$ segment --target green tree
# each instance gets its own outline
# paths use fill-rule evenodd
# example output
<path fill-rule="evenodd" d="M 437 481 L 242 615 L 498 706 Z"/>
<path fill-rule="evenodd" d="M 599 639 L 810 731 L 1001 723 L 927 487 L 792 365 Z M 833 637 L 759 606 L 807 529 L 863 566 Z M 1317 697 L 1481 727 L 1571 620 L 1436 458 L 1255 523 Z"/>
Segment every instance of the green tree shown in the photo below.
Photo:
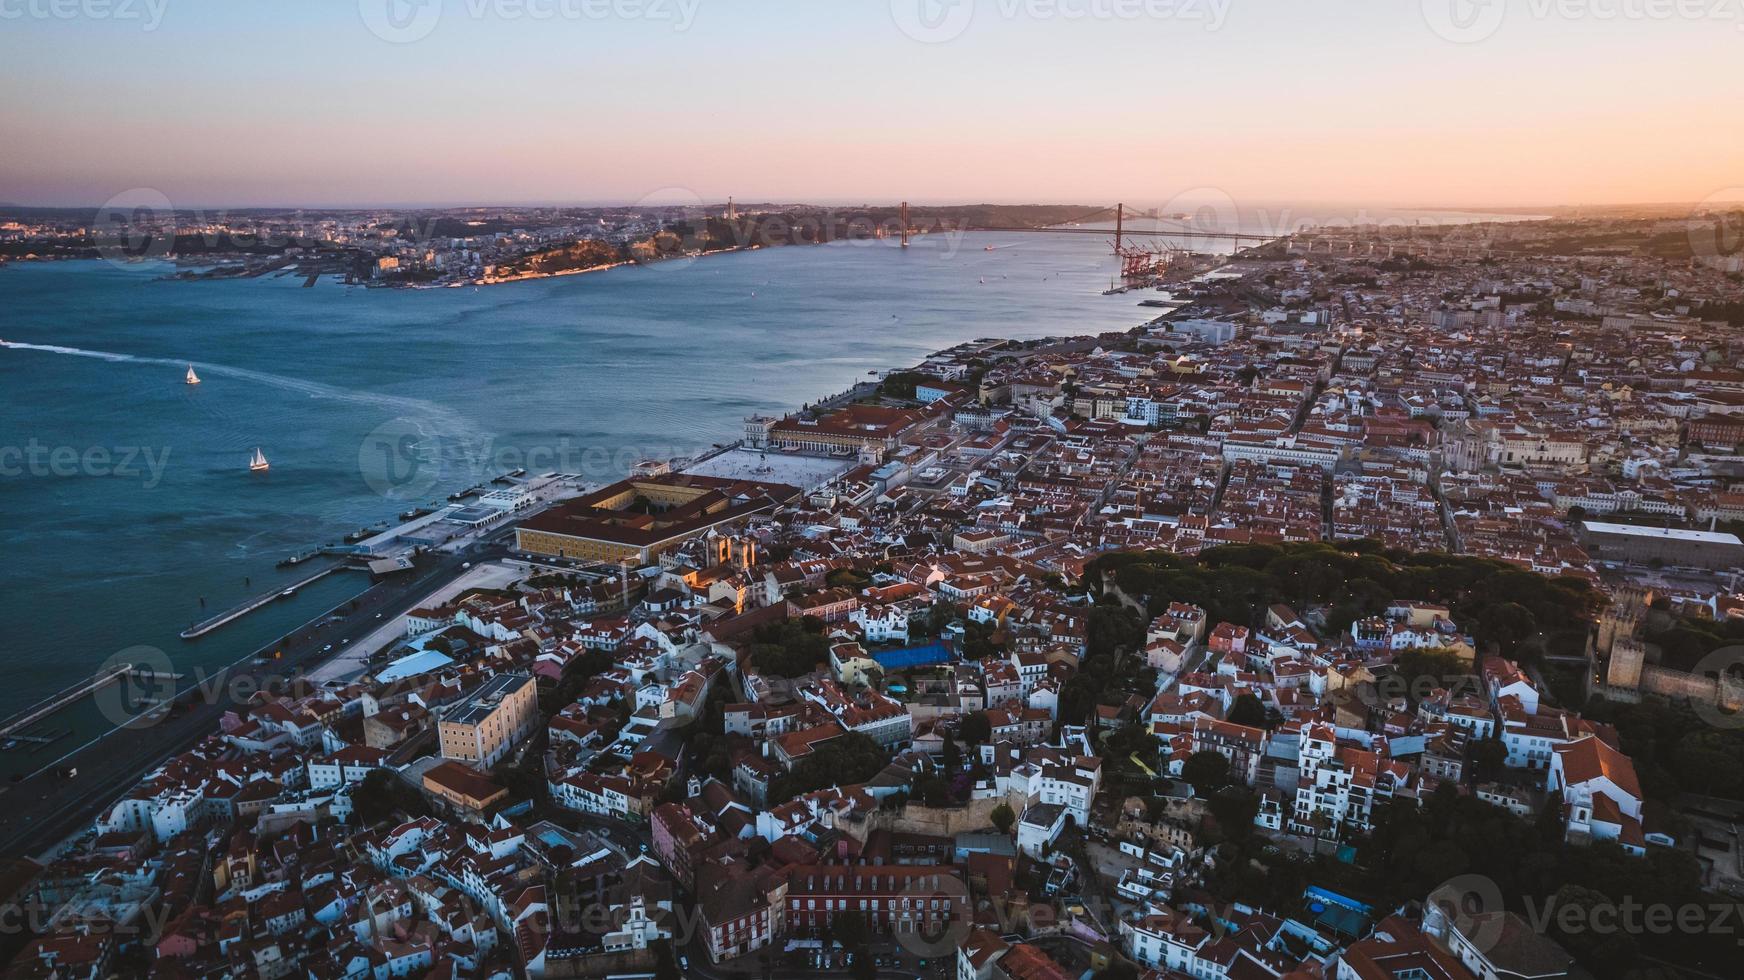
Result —
<path fill-rule="evenodd" d="M 1522 642 L 1538 631 L 1538 620 L 1531 610 L 1517 602 L 1505 602 L 1482 613 L 1479 623 L 1482 638 L 1498 644 L 1503 656 L 1512 657 L 1516 656 Z"/>
<path fill-rule="evenodd" d="M 1231 782 L 1229 760 L 1217 751 L 1204 750 L 1193 753 L 1182 766 L 1182 778 L 1191 784 L 1201 797 L 1211 796 Z"/>
<path fill-rule="evenodd" d="M 857 949 L 869 941 L 869 931 L 865 918 L 857 911 L 843 911 L 832 916 L 830 922 L 830 934 L 833 940 L 845 949 Z"/>
<path fill-rule="evenodd" d="M 1009 834 L 1017 818 L 1012 808 L 1007 803 L 1001 803 L 991 811 L 990 818 L 997 829 L 1003 834 Z"/>
<path fill-rule="evenodd" d="M 757 628 L 746 650 L 753 664 L 766 673 L 784 677 L 796 677 L 815 671 L 827 657 L 830 643 L 824 633 L 824 624 L 813 616 L 797 620 L 791 619 Z"/>
<path fill-rule="evenodd" d="M 770 804 L 787 801 L 803 794 L 833 786 L 852 785 L 867 782 L 888 764 L 889 756 L 877 742 L 860 733 L 849 733 L 822 743 L 816 750 L 802 758 L 790 772 L 775 779 L 770 790 Z"/>
<path fill-rule="evenodd" d="M 370 771 L 352 792 L 353 819 L 359 826 L 370 826 L 397 816 L 402 813 L 413 816 L 428 815 L 429 808 L 423 796 L 389 770 L 380 768 Z"/>
<path fill-rule="evenodd" d="M 1268 723 L 1268 713 L 1263 703 L 1252 694 L 1242 694 L 1233 704 L 1227 718 L 1232 723 L 1257 728 L 1265 728 Z"/>
<path fill-rule="evenodd" d="M 958 734 L 965 744 L 971 746 L 978 746 L 987 742 L 992 736 L 990 719 L 984 711 L 975 711 L 964 717 L 959 725 Z"/>
<path fill-rule="evenodd" d="M 1489 738 L 1475 741 L 1469 745 L 1468 752 L 1475 774 L 1478 778 L 1487 780 L 1496 778 L 1501 772 L 1508 754 L 1506 746 L 1500 739 Z"/>

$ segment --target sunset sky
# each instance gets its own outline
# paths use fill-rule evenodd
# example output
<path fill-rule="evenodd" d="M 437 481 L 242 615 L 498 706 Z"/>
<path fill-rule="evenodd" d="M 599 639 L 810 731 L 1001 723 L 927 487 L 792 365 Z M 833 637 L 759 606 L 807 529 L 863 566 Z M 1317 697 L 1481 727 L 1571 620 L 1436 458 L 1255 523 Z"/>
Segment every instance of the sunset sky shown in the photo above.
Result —
<path fill-rule="evenodd" d="M 1684 3 L 1700 17 L 1652 16 L 1666 0 L 1510 1 L 1506 9 L 1460 0 L 1123 0 L 888 0 L 445 0 L 209 0 L 0 0 L 0 203 L 92 206 L 139 187 L 160 191 L 178 206 L 633 202 L 675 187 L 704 199 L 811 201 L 1116 201 L 1159 207 L 1192 189 L 1213 188 L 1240 201 L 1351 202 L 1411 207 L 1700 201 L 1744 184 L 1744 126 L 1738 122 L 1744 9 Z"/>

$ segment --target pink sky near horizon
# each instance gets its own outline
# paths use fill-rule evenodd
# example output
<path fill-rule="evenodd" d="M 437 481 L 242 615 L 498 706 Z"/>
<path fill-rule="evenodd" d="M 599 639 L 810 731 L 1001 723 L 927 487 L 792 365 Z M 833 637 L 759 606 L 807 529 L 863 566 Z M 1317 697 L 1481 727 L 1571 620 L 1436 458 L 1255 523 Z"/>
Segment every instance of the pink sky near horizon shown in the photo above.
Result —
<path fill-rule="evenodd" d="M 1430 7 L 1465 0 L 1230 0 L 1219 26 L 1178 18 L 1063 17 L 1023 0 L 976 0 L 970 25 L 941 44 L 907 37 L 897 13 L 908 0 L 850 0 L 825 6 L 798 0 L 698 0 L 688 26 L 655 20 L 529 19 L 495 0 L 449 0 L 428 36 L 398 44 L 371 33 L 355 1 L 265 8 L 210 0 L 167 0 L 156 28 L 96 18 L 0 20 L 0 73 L 14 97 L 0 106 L 0 203 L 96 205 L 135 188 L 155 188 L 180 207 L 640 201 L 671 187 L 704 200 L 1112 202 L 1159 208 L 1209 188 L 1245 206 L 1251 201 L 1354 202 L 1374 206 L 1519 207 L 1744 199 L 1744 128 L 1735 119 L 1744 22 L 1536 16 L 1524 5 L 1483 40 L 1462 44 L 1437 34 Z M 1046 0 L 1097 9 L 1113 9 L 1118 0 Z"/>

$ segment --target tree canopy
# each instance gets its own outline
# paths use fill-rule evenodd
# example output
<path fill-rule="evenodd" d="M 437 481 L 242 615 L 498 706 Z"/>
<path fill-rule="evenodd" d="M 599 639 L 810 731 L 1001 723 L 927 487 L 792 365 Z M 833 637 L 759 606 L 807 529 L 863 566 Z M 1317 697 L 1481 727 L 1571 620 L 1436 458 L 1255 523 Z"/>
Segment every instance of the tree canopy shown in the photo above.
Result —
<path fill-rule="evenodd" d="M 834 786 L 846 786 L 865 782 L 881 771 L 888 762 L 888 755 L 874 740 L 860 733 L 851 732 L 824 742 L 798 762 L 791 772 L 778 777 L 771 786 L 770 797 L 771 801 L 785 801 L 806 793 Z"/>
<path fill-rule="evenodd" d="M 746 651 L 752 663 L 763 673 L 784 677 L 798 677 L 815 671 L 827 658 L 830 644 L 824 633 L 824 624 L 813 616 L 763 625 L 755 630 Z"/>
<path fill-rule="evenodd" d="M 1583 580 L 1569 576 L 1545 577 L 1496 560 L 1440 553 L 1415 553 L 1383 548 L 1372 542 L 1344 543 L 1339 548 L 1327 543 L 1226 546 L 1188 557 L 1160 551 L 1119 552 L 1101 556 L 1086 567 L 1086 578 L 1103 589 L 1114 587 L 1155 617 L 1175 601 L 1203 606 L 1213 621 L 1253 622 L 1264 608 L 1275 603 L 1327 606 L 1326 629 L 1340 631 L 1357 619 L 1380 614 L 1393 599 L 1410 598 L 1446 604 L 1460 627 L 1475 634 L 1480 643 L 1497 643 L 1502 654 L 1530 659 L 1573 633 L 1583 639 L 1603 598 Z"/>

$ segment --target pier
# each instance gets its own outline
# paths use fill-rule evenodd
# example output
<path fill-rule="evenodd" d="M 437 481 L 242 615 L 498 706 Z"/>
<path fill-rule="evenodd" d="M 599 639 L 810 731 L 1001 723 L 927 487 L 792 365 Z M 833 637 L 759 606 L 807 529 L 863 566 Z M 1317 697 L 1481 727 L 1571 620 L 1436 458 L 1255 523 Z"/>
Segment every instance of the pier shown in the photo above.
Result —
<path fill-rule="evenodd" d="M 220 614 L 195 624 L 180 633 L 180 637 L 185 640 L 195 639 L 245 616 L 282 598 L 290 598 L 299 590 L 349 566 L 340 562 L 303 578 L 289 586 L 268 592 Z"/>
<path fill-rule="evenodd" d="M 47 744 L 65 735 L 23 735 L 18 733 L 32 724 L 91 693 L 101 689 L 132 673 L 146 679 L 156 679 L 161 675 L 157 672 L 142 669 L 133 664 L 119 664 L 26 708 L 0 723 L 0 739 Z"/>

